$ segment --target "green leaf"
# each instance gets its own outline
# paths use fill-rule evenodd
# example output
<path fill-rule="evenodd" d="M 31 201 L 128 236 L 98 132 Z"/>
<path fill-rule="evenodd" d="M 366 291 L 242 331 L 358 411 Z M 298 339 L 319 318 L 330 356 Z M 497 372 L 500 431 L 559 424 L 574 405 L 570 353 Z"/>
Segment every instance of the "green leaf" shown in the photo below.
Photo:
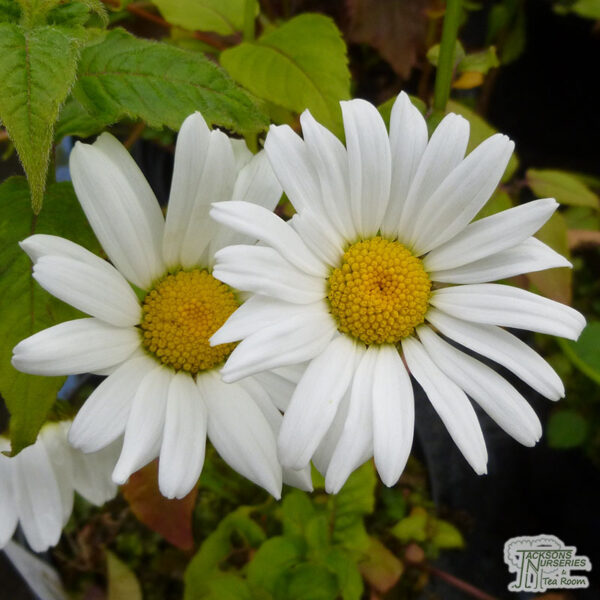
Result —
<path fill-rule="evenodd" d="M 577 0 L 574 4 L 570 6 L 570 10 L 576 14 L 581 17 L 590 19 L 595 20 L 600 20 L 600 0 Z"/>
<path fill-rule="evenodd" d="M 401 520 L 391 529 L 391 533 L 402 542 L 406 543 L 410 541 L 424 542 L 427 538 L 428 513 L 423 508 L 419 507 L 414 507 L 409 516 Z"/>
<path fill-rule="evenodd" d="M 356 564 L 348 554 L 339 548 L 331 548 L 321 557 L 321 563 L 328 568 L 331 572 L 335 574 L 338 584 L 339 594 L 343 600 L 360 600 L 363 592 L 363 583 L 361 574 Z"/>
<path fill-rule="evenodd" d="M 600 209 L 600 198 L 575 176 L 565 171 L 553 170 L 528 169 L 526 175 L 526 179 L 529 186 L 538 197 L 554 197 L 559 203 L 574 206 L 580 206 Z"/>
<path fill-rule="evenodd" d="M 347 64 L 346 46 L 336 25 L 330 18 L 320 15 L 306 13 L 293 18 L 278 28 L 269 31 L 254 42 L 245 42 L 221 53 L 221 64 L 235 80 L 258 97 L 298 113 L 308 108 L 316 119 L 336 133 L 341 133 L 341 112 L 338 101 L 350 98 L 350 76 Z"/>
<path fill-rule="evenodd" d="M 528 278 L 542 294 L 552 299 L 569 305 L 572 299 L 572 268 L 560 267 L 526 274 Z M 566 222 L 561 213 L 554 213 L 550 218 L 534 236 L 568 259 L 570 255 L 568 244 Z"/>
<path fill-rule="evenodd" d="M 576 342 L 569 340 L 559 339 L 561 347 L 574 366 L 591 379 L 600 385 L 600 353 L 598 350 L 600 347 L 600 321 L 590 321 L 586 326 Z"/>
<path fill-rule="evenodd" d="M 465 106 L 455 101 L 449 100 L 446 109 L 447 113 L 456 113 L 462 116 L 470 122 L 470 135 L 467 153 L 471 152 L 473 149 L 486 139 L 498 131 L 487 123 L 483 118 L 473 111 Z M 509 161 L 501 182 L 507 182 L 513 175 L 518 167 L 518 159 L 514 152 Z"/>
<path fill-rule="evenodd" d="M 0 23 L 6 22 L 13 23 L 19 23 L 21 16 L 21 8 L 16 0 L 0 0 Z"/>
<path fill-rule="evenodd" d="M 448 549 L 463 548 L 465 544 L 462 534 L 455 526 L 448 522 L 440 519 L 433 519 L 431 541 L 438 549 Z"/>
<path fill-rule="evenodd" d="M 240 577 L 232 573 L 218 573 L 209 577 L 206 582 L 206 591 L 199 594 L 193 594 L 185 597 L 190 599 L 215 600 L 256 600 L 251 591 L 246 581 Z"/>
<path fill-rule="evenodd" d="M 76 100 L 71 96 L 62 107 L 59 118 L 56 124 L 55 133 L 55 142 L 59 141 L 63 138 L 70 135 L 78 137 L 85 138 L 100 133 L 106 126 L 105 122 L 95 118 Z"/>
<path fill-rule="evenodd" d="M 190 30 L 209 31 L 224 35 L 230 35 L 242 30 L 244 22 L 244 13 L 246 0 L 152 0 L 164 18 L 171 24 Z M 256 0 L 252 2 L 256 5 Z"/>
<path fill-rule="evenodd" d="M 249 516 L 252 509 L 248 507 L 240 507 L 225 517 L 219 524 L 216 530 L 207 537 L 198 551 L 189 563 L 184 575 L 185 587 L 184 600 L 189 600 L 202 597 L 210 591 L 209 582 L 212 577 L 221 573 L 219 566 L 229 555 L 233 548 L 232 536 L 235 536 L 246 548 L 258 548 L 265 540 L 265 535 L 263 531 Z"/>
<path fill-rule="evenodd" d="M 562 410 L 553 413 L 550 417 L 546 430 L 548 445 L 555 448 L 572 448 L 581 445 L 586 439 L 588 432 L 588 425 L 585 419 L 580 413 L 570 410 Z"/>
<path fill-rule="evenodd" d="M 289 571 L 303 560 L 306 550 L 306 544 L 301 538 L 289 536 L 277 536 L 267 540 L 258 550 L 249 564 L 247 572 L 247 579 L 254 593 L 258 595 L 265 592 L 275 597 L 285 597 L 289 578 Z"/>
<path fill-rule="evenodd" d="M 458 72 L 476 72 L 485 74 L 492 68 L 498 67 L 500 64 L 496 53 L 496 49 L 493 45 L 482 51 L 468 54 L 460 61 L 458 68 Z"/>
<path fill-rule="evenodd" d="M 65 378 L 28 375 L 15 370 L 10 363 L 13 347 L 21 340 L 40 330 L 66 320 L 76 318 L 82 314 L 45 292 L 31 277 L 31 263 L 26 254 L 19 248 L 18 243 L 33 232 L 61 235 L 94 251 L 100 250 L 98 245 L 79 205 L 71 184 L 67 182 L 49 185 L 45 196 L 46 208 L 37 219 L 30 211 L 30 196 L 26 180 L 21 177 L 14 177 L 5 181 L 0 187 L 0 313 L 3 317 L 0 321 L 0 391 L 11 414 L 11 444 L 15 454 L 34 441 L 63 383 Z"/>
<path fill-rule="evenodd" d="M 1 23 L 0 31 L 0 116 L 17 150 L 30 184 L 34 212 L 38 213 L 41 209 L 51 146 L 53 138 L 53 128 L 58 116 L 59 109 L 75 79 L 79 43 L 67 29 L 46 26 L 28 30 L 14 24 Z"/>
<path fill-rule="evenodd" d="M 358 566 L 363 576 L 372 587 L 379 592 L 384 594 L 388 591 L 396 584 L 403 572 L 404 566 L 402 562 L 387 548 L 377 538 L 369 537 L 369 545 L 365 552 L 364 557 L 361 561 Z"/>
<path fill-rule="evenodd" d="M 338 596 L 338 587 L 337 580 L 334 574 L 324 566 L 314 564 L 306 563 L 300 565 L 295 569 L 291 573 L 290 581 L 288 589 L 288 598 L 295 600 L 335 600 Z"/>
<path fill-rule="evenodd" d="M 120 29 L 109 31 L 102 42 L 87 48 L 82 54 L 78 81 L 73 91 L 74 97 L 93 118 L 111 124 L 125 117 L 142 119 L 151 127 L 167 127 L 177 130 L 185 118 L 194 111 L 199 111 L 210 124 L 219 125 L 240 133 L 255 133 L 266 128 L 267 120 L 246 93 L 240 89 L 216 66 L 201 55 L 166 44 L 139 39 Z"/>
<path fill-rule="evenodd" d="M 315 509 L 308 496 L 304 493 L 298 490 L 293 490 L 284 496 L 281 506 L 281 518 L 283 527 L 283 531 L 286 536 L 304 536 L 306 526 L 310 519 L 315 516 Z"/>
<path fill-rule="evenodd" d="M 464 48 L 458 39 L 455 43 L 453 55 L 453 64 L 455 69 L 459 65 L 466 55 Z M 438 65 L 440 50 L 440 44 L 437 44 L 429 48 L 427 52 L 426 56 L 428 60 L 433 66 L 437 67 Z"/>
<path fill-rule="evenodd" d="M 62 25 L 68 27 L 73 27 L 86 24 L 90 17 L 90 11 L 96 13 L 100 18 L 101 23 L 105 26 L 108 24 L 108 18 L 106 10 L 104 6 L 100 0 L 75 0 L 62 3 L 50 10 L 46 17 L 49 24 Z"/>
<path fill-rule="evenodd" d="M 140 585 L 133 571 L 113 553 L 106 551 L 107 567 L 108 591 L 107 600 L 142 600 L 142 594 Z"/>

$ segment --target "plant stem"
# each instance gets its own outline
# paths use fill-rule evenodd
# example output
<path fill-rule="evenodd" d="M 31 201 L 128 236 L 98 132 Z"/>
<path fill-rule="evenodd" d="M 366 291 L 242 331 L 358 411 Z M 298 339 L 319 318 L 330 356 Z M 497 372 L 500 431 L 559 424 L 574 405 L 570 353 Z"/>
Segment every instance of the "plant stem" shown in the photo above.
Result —
<path fill-rule="evenodd" d="M 461 0 L 447 0 L 442 32 L 434 92 L 434 99 L 433 106 L 436 111 L 444 112 L 449 97 L 454 67 L 454 53 L 459 23 L 461 7 Z"/>

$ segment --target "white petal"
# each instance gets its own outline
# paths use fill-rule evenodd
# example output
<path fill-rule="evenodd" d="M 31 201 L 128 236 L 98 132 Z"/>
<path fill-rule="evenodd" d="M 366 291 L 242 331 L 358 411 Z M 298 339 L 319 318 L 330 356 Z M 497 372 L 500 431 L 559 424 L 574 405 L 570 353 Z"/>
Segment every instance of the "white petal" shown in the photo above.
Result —
<path fill-rule="evenodd" d="M 129 357 L 140 345 L 140 334 L 135 328 L 117 328 L 93 318 L 68 321 L 41 331 L 20 342 L 14 349 L 12 365 L 23 372 L 40 375 L 53 375 L 78 374 L 97 370 L 121 363 Z"/>
<path fill-rule="evenodd" d="M 154 369 L 148 373 L 138 386 L 127 421 L 122 452 L 113 472 L 112 476 L 114 483 L 124 484 L 132 473 L 144 466 L 158 456 L 162 440 L 169 385 L 174 375 L 173 371 L 158 364 Z"/>
<path fill-rule="evenodd" d="M 70 169 L 76 193 L 89 222 L 107 254 L 118 269 L 127 279 L 146 290 L 153 281 L 165 271 L 160 248 L 164 226 L 162 213 L 153 192 L 130 154 L 109 134 L 103 133 L 94 145 L 88 145 L 78 142 L 70 155 Z"/>
<path fill-rule="evenodd" d="M 261 206 L 247 202 L 231 201 L 213 204 L 210 215 L 217 221 L 253 238 L 258 239 L 274 249 L 283 257 L 297 268 L 310 275 L 321 277 L 328 275 L 327 268 L 308 248 L 296 231 L 274 213 Z"/>
<path fill-rule="evenodd" d="M 411 381 L 397 349 L 390 345 L 381 345 L 375 368 L 373 399 L 374 455 L 377 470 L 384 484 L 391 487 L 397 482 L 405 467 L 412 446 L 414 430 L 414 399 Z"/>
<path fill-rule="evenodd" d="M 279 299 L 298 304 L 305 304 L 315 302 L 324 298 L 326 294 L 325 278 L 315 277 L 299 270 L 282 257 L 277 251 L 269 247 L 240 245 L 227 247 L 220 250 L 215 257 L 217 262 L 213 271 L 213 276 L 234 288 L 255 293 L 274 297 Z"/>
<path fill-rule="evenodd" d="M 534 446 L 542 434 L 542 428 L 539 419 L 529 404 L 506 380 L 494 371 L 477 360 L 456 349 L 434 334 L 428 326 L 421 326 L 416 330 L 430 357 L 443 372 L 481 406 L 490 417 L 511 436 L 526 446 Z"/>
<path fill-rule="evenodd" d="M 108 263 L 104 261 L 94 266 L 68 257 L 52 256 L 42 256 L 33 267 L 33 276 L 43 288 L 55 296 L 82 311 L 118 327 L 134 326 L 141 321 L 141 307 L 133 290 L 119 272 Z"/>
<path fill-rule="evenodd" d="M 258 154 L 254 155 L 245 167 L 240 171 L 236 180 L 231 200 L 246 202 L 261 206 L 270 211 L 275 208 L 282 194 L 282 188 L 273 172 L 265 152 L 261 150 Z M 225 226 L 220 226 L 213 236 L 210 246 L 209 255 L 209 267 L 213 268 L 214 262 L 213 257 L 218 250 L 228 245 L 254 243 L 256 239 L 233 230 Z"/>
<path fill-rule="evenodd" d="M 418 166 L 427 145 L 428 137 L 427 126 L 425 120 L 419 111 L 411 102 L 406 93 L 401 92 L 394 103 L 391 113 L 389 134 L 392 163 L 392 172 L 390 192 L 390 202 L 381 226 L 382 234 L 387 237 L 396 237 L 401 213 Z"/>
<path fill-rule="evenodd" d="M 255 377 L 248 377 L 238 383 L 247 391 L 263 414 L 269 425 L 275 438 L 278 436 L 283 418 L 267 391 L 259 382 Z M 298 471 L 286 468 L 282 468 L 283 482 L 286 484 L 309 492 L 313 492 L 310 464 L 303 469 Z"/>
<path fill-rule="evenodd" d="M 229 139 L 222 131 L 216 130 L 210 133 L 210 145 L 191 211 L 187 216 L 187 228 L 181 240 L 180 257 L 180 263 L 183 268 L 192 268 L 201 264 L 205 251 L 216 230 L 214 223 L 208 216 L 211 202 L 217 202 L 229 200 L 233 192 L 236 174 L 234 157 Z"/>
<path fill-rule="evenodd" d="M 450 239 L 463 230 L 485 204 L 499 183 L 514 149 L 514 143 L 508 137 L 501 134 L 495 134 L 483 142 L 476 148 L 453 170 L 425 203 L 420 208 L 415 224 L 412 239 L 414 250 L 418 256 L 429 251 Z"/>
<path fill-rule="evenodd" d="M 532 237 L 514 247 L 462 266 L 446 270 L 430 272 L 429 274 L 432 280 L 451 283 L 482 283 L 501 279 L 525 273 L 529 273 L 551 268 L 564 267 L 572 267 L 571 263 L 564 257 L 553 250 L 549 246 Z"/>
<path fill-rule="evenodd" d="M 312 359 L 323 350 L 335 334 L 336 325 L 324 306 L 315 304 L 303 307 L 303 311 L 285 321 L 267 326 L 246 338 L 237 346 L 229 357 L 221 372 L 224 381 L 229 382 L 266 370 L 299 363 Z"/>
<path fill-rule="evenodd" d="M 348 100 L 341 103 L 344 124 L 348 161 L 350 198 L 353 218 L 358 234 L 366 238 L 375 235 L 379 229 L 389 203 L 391 174 L 391 157 L 389 140 L 385 125 L 379 111 L 370 103 L 361 99 Z"/>
<path fill-rule="evenodd" d="M 506 285 L 494 284 L 473 284 L 441 289 L 432 293 L 430 303 L 444 312 L 458 318 L 484 324 L 491 324 L 524 329 L 565 337 L 571 339 L 577 339 L 586 323 L 584 317 L 577 311 L 570 307 L 527 291 Z"/>
<path fill-rule="evenodd" d="M 117 487 L 110 477 L 120 454 L 122 443 L 120 439 L 99 451 L 87 454 L 77 451 L 72 451 L 72 458 L 74 469 L 74 486 L 76 491 L 89 502 L 99 507 L 117 494 Z"/>
<path fill-rule="evenodd" d="M 242 304 L 228 319 L 223 326 L 212 335 L 210 342 L 212 346 L 240 340 L 256 332 L 265 327 L 292 317 L 302 312 L 305 307 L 272 298 L 268 296 L 254 295 Z M 318 304 L 323 308 L 322 302 Z"/>
<path fill-rule="evenodd" d="M 144 355 L 129 359 L 99 385 L 87 399 L 77 414 L 70 429 L 68 438 L 71 445 L 85 452 L 94 452 L 108 445 L 119 437 L 125 429 L 134 396 L 141 382 L 156 366 L 156 362 L 148 356 Z"/>
<path fill-rule="evenodd" d="M 320 187 L 317 174 L 311 162 L 309 153 L 303 140 L 287 125 L 277 126 L 271 125 L 265 141 L 265 149 L 273 170 L 285 192 L 297 212 L 302 212 L 306 207 L 317 211 L 321 203 L 319 199 L 320 193 Z"/>
<path fill-rule="evenodd" d="M 300 118 L 304 138 L 314 169 L 318 172 L 323 210 L 331 223 L 345 240 L 354 240 L 357 236 L 353 221 L 350 201 L 347 151 L 338 138 L 314 119 L 308 110 L 304 110 Z"/>
<path fill-rule="evenodd" d="M 16 528 L 18 520 L 18 515 L 14 497 L 12 481 L 12 470 L 15 460 L 2 455 L 3 451 L 10 450 L 10 444 L 6 443 L 4 439 L 0 437 L 0 543 L 1 550 L 11 538 Z"/>
<path fill-rule="evenodd" d="M 26 252 L 34 264 L 43 256 L 51 255 L 56 256 L 68 257 L 93 266 L 100 262 L 105 263 L 107 262 L 78 244 L 64 238 L 58 236 L 43 234 L 34 234 L 19 243 L 20 247 Z"/>
<path fill-rule="evenodd" d="M 306 368 L 306 363 L 299 364 L 275 369 L 255 374 L 253 378 L 261 384 L 263 388 L 267 391 L 274 405 L 282 412 L 286 410 L 298 382 L 302 376 Z"/>
<path fill-rule="evenodd" d="M 232 148 L 235 160 L 235 167 L 238 172 L 246 166 L 250 162 L 253 157 L 252 152 L 248 148 L 244 139 L 229 138 Z"/>
<path fill-rule="evenodd" d="M 342 431 L 328 466 L 325 479 L 325 488 L 328 493 L 338 493 L 352 472 L 372 456 L 373 452 L 373 396 L 375 376 L 375 363 L 378 352 L 377 346 L 371 346 L 363 351 L 352 381 L 349 407 Z"/>
<path fill-rule="evenodd" d="M 173 268 L 179 266 L 181 245 L 187 229 L 197 195 L 200 203 L 203 199 L 210 203 L 211 200 L 200 195 L 202 175 L 210 143 L 210 131 L 201 114 L 196 112 L 186 118 L 183 123 L 178 134 L 175 150 L 175 157 L 166 221 L 162 243 L 162 249 L 165 262 L 168 268 Z"/>
<path fill-rule="evenodd" d="M 487 472 L 487 452 L 482 432 L 475 411 L 463 391 L 449 379 L 444 374 L 432 360 L 419 342 L 413 338 L 407 338 L 402 341 L 402 346 L 409 369 L 424 390 L 430 401 L 446 427 L 452 438 L 466 459 L 478 475 Z"/>
<path fill-rule="evenodd" d="M 281 468 L 277 460 L 275 439 L 267 420 L 248 393 L 238 384 L 223 384 L 214 372 L 209 371 L 198 377 L 197 384 L 208 408 L 208 437 L 223 459 L 234 469 L 250 480 L 264 488 L 278 500 L 281 495 L 282 477 Z"/>
<path fill-rule="evenodd" d="M 547 362 L 525 343 L 512 334 L 496 326 L 476 324 L 454 318 L 438 310 L 430 309 L 427 314 L 427 320 L 435 326 L 441 333 L 473 351 L 485 356 L 507 368 L 541 394 L 552 400 L 557 400 L 563 397 L 565 392 L 561 379 Z"/>
<path fill-rule="evenodd" d="M 329 222 L 323 218 L 319 219 L 312 211 L 306 210 L 302 214 L 296 213 L 289 222 L 290 226 L 296 230 L 307 246 L 327 267 L 338 267 L 344 252 L 345 242 Z M 325 275 L 329 274 L 328 270 Z"/>
<path fill-rule="evenodd" d="M 403 243 L 407 243 L 413 238 L 414 224 L 422 206 L 436 190 L 447 176 L 462 161 L 468 143 L 469 133 L 469 123 L 463 118 L 454 114 L 449 114 L 440 123 L 434 132 L 422 156 L 410 186 L 406 200 L 403 206 L 398 225 L 398 232 L 399 240 Z"/>
<path fill-rule="evenodd" d="M 349 385 L 353 375 L 356 351 L 356 343 L 349 336 L 341 335 L 334 339 L 308 366 L 294 393 L 284 417 L 278 442 L 279 456 L 282 465 L 296 470 L 305 468 L 334 418 L 340 401 Z"/>
<path fill-rule="evenodd" d="M 207 408 L 192 377 L 185 373 L 181 372 L 174 375 L 169 386 L 163 438 L 160 454 L 159 467 L 159 487 L 162 494 L 168 498 L 183 498 L 193 489 L 197 482 L 204 464 L 207 422 Z"/>
<path fill-rule="evenodd" d="M 540 199 L 498 213 L 470 224 L 460 233 L 447 242 L 437 247 L 424 258 L 424 267 L 430 272 L 456 268 L 513 247 L 526 240 L 538 230 L 550 217 L 559 205 L 554 199 Z"/>
<path fill-rule="evenodd" d="M 72 452 L 67 442 L 67 432 L 71 423 L 64 421 L 63 422 L 51 423 L 45 424 L 40 431 L 37 443 L 43 443 L 46 449 L 47 454 L 53 469 L 61 499 L 62 509 L 63 526 L 68 520 L 72 512 L 74 493 Z"/>
<path fill-rule="evenodd" d="M 15 504 L 18 510 L 20 524 L 28 543 L 35 552 L 41 552 L 54 545 L 59 541 L 63 523 L 63 512 L 60 491 L 44 444 L 36 443 L 21 451 L 19 455 L 13 459 L 12 481 Z"/>
<path fill-rule="evenodd" d="M 343 395 L 334 418 L 313 455 L 312 461 L 318 471 L 324 476 L 326 476 L 327 471 L 340 438 L 341 437 L 348 413 L 350 403 L 351 391 L 350 386 L 344 395 Z"/>

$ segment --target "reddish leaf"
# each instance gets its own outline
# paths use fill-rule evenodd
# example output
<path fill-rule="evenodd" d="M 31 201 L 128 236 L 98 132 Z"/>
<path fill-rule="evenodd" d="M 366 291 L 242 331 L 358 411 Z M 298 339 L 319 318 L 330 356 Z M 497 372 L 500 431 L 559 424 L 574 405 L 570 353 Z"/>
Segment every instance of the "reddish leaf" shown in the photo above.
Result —
<path fill-rule="evenodd" d="M 373 589 L 381 593 L 384 593 L 391 589 L 398 581 L 404 569 L 403 563 L 386 547 L 378 540 L 373 537 L 369 537 L 369 546 L 366 551 L 366 556 L 358 565 L 360 572 Z"/>
<path fill-rule="evenodd" d="M 155 460 L 132 475 L 129 480 L 121 489 L 135 516 L 148 527 L 161 535 L 172 544 L 183 550 L 191 549 L 194 545 L 192 533 L 192 514 L 197 494 L 197 488 L 193 489 L 187 496 L 180 500 L 170 500 L 161 495 L 158 486 L 158 461 Z"/>
<path fill-rule="evenodd" d="M 396 73 L 405 79 L 409 77 L 412 68 L 425 51 L 425 39 L 428 19 L 427 10 L 433 4 L 432 0 L 347 0 L 349 23 L 348 37 L 352 42 L 366 43 L 376 48 L 383 58 L 388 61 Z"/>

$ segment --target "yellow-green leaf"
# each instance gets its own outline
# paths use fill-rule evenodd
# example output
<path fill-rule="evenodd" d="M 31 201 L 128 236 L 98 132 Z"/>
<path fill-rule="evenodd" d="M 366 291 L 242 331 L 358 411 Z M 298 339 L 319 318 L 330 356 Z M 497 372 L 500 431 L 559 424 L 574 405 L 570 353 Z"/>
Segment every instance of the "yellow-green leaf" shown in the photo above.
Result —
<path fill-rule="evenodd" d="M 526 179 L 529 186 L 538 197 L 554 197 L 559 203 L 574 206 L 580 206 L 600 209 L 600 198 L 586 186 L 582 181 L 572 174 L 564 171 L 547 169 L 543 170 L 539 169 L 528 169 L 526 175 Z"/>
<path fill-rule="evenodd" d="M 107 600 L 142 600 L 142 593 L 140 585 L 135 575 L 124 562 L 121 561 L 117 556 L 106 550 L 107 568 L 108 590 Z"/>

